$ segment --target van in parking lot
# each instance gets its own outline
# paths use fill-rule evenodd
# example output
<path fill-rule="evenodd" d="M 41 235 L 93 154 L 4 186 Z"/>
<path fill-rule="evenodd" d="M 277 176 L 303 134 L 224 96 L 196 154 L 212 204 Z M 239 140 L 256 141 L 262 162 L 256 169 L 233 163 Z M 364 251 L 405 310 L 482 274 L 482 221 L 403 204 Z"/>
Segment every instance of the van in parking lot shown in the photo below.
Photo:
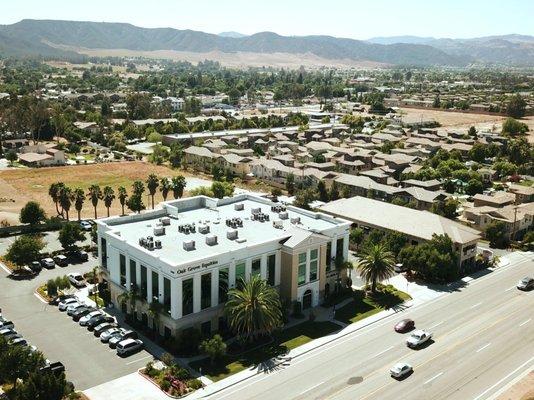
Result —
<path fill-rule="evenodd" d="M 126 356 L 134 353 L 141 350 L 143 347 L 143 343 L 141 340 L 137 339 L 126 339 L 117 344 L 117 354 L 120 356 Z"/>
<path fill-rule="evenodd" d="M 65 267 L 68 265 L 68 261 L 66 256 L 62 255 L 58 255 L 53 258 L 54 261 L 58 266 Z"/>

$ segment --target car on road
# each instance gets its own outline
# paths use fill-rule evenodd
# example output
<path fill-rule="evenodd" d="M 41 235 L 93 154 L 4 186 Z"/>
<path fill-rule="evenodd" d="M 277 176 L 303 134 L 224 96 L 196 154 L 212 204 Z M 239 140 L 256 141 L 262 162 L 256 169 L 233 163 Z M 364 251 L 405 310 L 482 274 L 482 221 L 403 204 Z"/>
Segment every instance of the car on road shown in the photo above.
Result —
<path fill-rule="evenodd" d="M 47 269 L 51 269 L 55 268 L 55 263 L 53 259 L 48 257 L 41 260 L 40 259 L 40 263 L 42 267 Z"/>
<path fill-rule="evenodd" d="M 117 326 L 108 329 L 102 332 L 100 336 L 100 339 L 102 343 L 107 343 L 110 339 L 116 335 L 120 334 L 121 330 L 122 329 Z"/>
<path fill-rule="evenodd" d="M 118 343 L 127 339 L 137 339 L 138 337 L 137 332 L 136 332 L 132 330 L 126 330 L 121 328 L 121 333 L 114 336 L 109 339 L 109 345 L 112 349 L 116 347 Z"/>
<path fill-rule="evenodd" d="M 394 326 L 394 330 L 399 333 L 402 333 L 410 331 L 415 328 L 415 324 L 413 320 L 409 319 L 404 319 L 400 321 Z"/>
<path fill-rule="evenodd" d="M 72 313 L 72 317 L 73 321 L 77 322 L 83 317 L 91 312 L 97 310 L 94 308 L 86 305 L 77 309 Z"/>
<path fill-rule="evenodd" d="M 519 281 L 516 287 L 520 290 L 528 291 L 534 288 L 534 278 L 530 277 L 526 277 Z"/>
<path fill-rule="evenodd" d="M 84 277 L 80 273 L 76 272 L 72 272 L 67 275 L 69 281 L 74 287 L 78 288 L 85 287 L 86 285 L 86 281 Z"/>
<path fill-rule="evenodd" d="M 81 308 L 86 307 L 86 305 L 82 302 L 78 301 L 80 302 L 73 303 L 69 305 L 68 306 L 66 310 L 67 314 L 67 315 L 72 316 L 74 312 Z"/>
<path fill-rule="evenodd" d="M 87 326 L 88 322 L 93 318 L 100 315 L 103 315 L 103 312 L 100 310 L 94 310 L 79 319 L 79 324 L 82 326 Z"/>
<path fill-rule="evenodd" d="M 92 226 L 90 222 L 85 220 L 81 220 L 83 221 L 80 221 L 80 228 L 85 231 L 90 231 L 92 230 Z"/>
<path fill-rule="evenodd" d="M 53 259 L 57 266 L 65 267 L 68 266 L 68 260 L 66 256 L 64 255 L 56 255 Z"/>
<path fill-rule="evenodd" d="M 416 330 L 407 338 L 406 343 L 408 347 L 412 348 L 416 348 L 420 346 L 431 339 L 433 335 L 433 334 L 424 330 Z"/>
<path fill-rule="evenodd" d="M 390 369 L 390 373 L 393 378 L 399 379 L 404 377 L 411 373 L 413 370 L 412 366 L 408 364 L 403 362 L 400 362 L 396 364 Z"/>
<path fill-rule="evenodd" d="M 127 339 L 122 341 L 117 344 L 116 349 L 118 355 L 124 357 L 132 354 L 139 351 L 143 348 L 143 344 L 144 345 L 142 341 L 138 339 Z"/>
<path fill-rule="evenodd" d="M 37 273 L 41 271 L 42 270 L 42 266 L 40 262 L 38 261 L 32 261 L 28 266 L 32 271 Z"/>
<path fill-rule="evenodd" d="M 61 311 L 66 311 L 69 305 L 76 303 L 78 303 L 78 299 L 74 297 L 72 297 L 64 300 L 58 304 L 58 309 Z"/>
<path fill-rule="evenodd" d="M 100 324 L 95 327 L 93 332 L 95 337 L 100 337 L 101 334 L 107 330 L 113 328 L 117 327 L 117 324 L 114 322 L 105 322 Z"/>
<path fill-rule="evenodd" d="M 8 328 L 10 329 L 14 329 L 14 325 L 15 326 L 13 322 L 9 320 L 3 320 L 5 321 L 0 321 L 0 329 L 4 329 Z"/>
<path fill-rule="evenodd" d="M 106 314 L 102 315 L 96 316 L 90 319 L 87 324 L 87 327 L 89 331 L 93 331 L 97 326 L 103 323 L 110 322 L 108 323 L 115 322 L 114 318 Z"/>

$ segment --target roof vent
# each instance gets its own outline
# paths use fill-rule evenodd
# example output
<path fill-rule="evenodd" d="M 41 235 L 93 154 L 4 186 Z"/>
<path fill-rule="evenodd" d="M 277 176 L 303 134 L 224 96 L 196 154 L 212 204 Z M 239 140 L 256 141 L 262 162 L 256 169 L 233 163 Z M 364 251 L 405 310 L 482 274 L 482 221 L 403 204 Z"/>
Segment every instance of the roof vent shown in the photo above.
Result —
<path fill-rule="evenodd" d="M 160 220 L 160 221 L 163 226 L 167 226 L 170 225 L 170 218 L 168 217 L 162 217 Z"/>
<path fill-rule="evenodd" d="M 236 203 L 234 206 L 234 210 L 236 211 L 240 211 L 244 210 L 244 204 L 242 203 Z"/>
<path fill-rule="evenodd" d="M 274 222 L 273 220 L 273 227 L 277 229 L 283 229 L 283 221 L 279 220 L 275 220 Z"/>
<path fill-rule="evenodd" d="M 217 245 L 218 241 L 218 239 L 216 235 L 208 235 L 210 236 L 206 236 L 206 244 L 212 246 Z"/>
<path fill-rule="evenodd" d="M 210 232 L 210 226 L 208 225 L 199 225 L 198 229 L 199 233 L 206 234 Z"/>
<path fill-rule="evenodd" d="M 259 208 L 252 208 L 251 211 L 252 214 L 257 214 L 261 213 L 261 208 L 257 207 Z"/>
<path fill-rule="evenodd" d="M 232 230 L 227 231 L 227 239 L 232 240 L 234 240 L 238 238 L 238 231 L 236 229 L 232 229 Z"/>
<path fill-rule="evenodd" d="M 158 225 L 154 227 L 153 232 L 154 235 L 157 236 L 165 235 L 165 227 L 160 225 Z"/>
<path fill-rule="evenodd" d="M 183 244 L 183 248 L 184 250 L 189 251 L 195 250 L 195 242 L 194 240 L 190 240 L 188 241 L 184 241 Z"/>
<path fill-rule="evenodd" d="M 246 239 L 244 238 L 238 238 L 240 239 L 236 239 L 237 244 L 238 243 L 242 243 L 246 242 Z"/>
<path fill-rule="evenodd" d="M 279 218 L 283 220 L 288 219 L 289 215 L 288 216 L 288 212 L 284 211 L 285 212 L 280 212 L 279 214 Z"/>
<path fill-rule="evenodd" d="M 299 218 L 301 217 L 295 217 L 290 219 L 291 224 L 300 224 L 301 219 Z"/>
<path fill-rule="evenodd" d="M 156 249 L 160 249 L 162 248 L 162 244 L 160 240 L 156 240 L 154 243 L 154 245 Z"/>

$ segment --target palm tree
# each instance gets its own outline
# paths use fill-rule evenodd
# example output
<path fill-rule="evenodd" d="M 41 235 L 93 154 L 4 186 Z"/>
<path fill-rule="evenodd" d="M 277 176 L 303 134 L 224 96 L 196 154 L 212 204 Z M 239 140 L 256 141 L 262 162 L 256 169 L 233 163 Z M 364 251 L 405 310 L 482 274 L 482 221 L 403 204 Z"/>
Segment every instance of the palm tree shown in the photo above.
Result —
<path fill-rule="evenodd" d="M 173 192 L 174 199 L 177 199 L 182 197 L 183 196 L 183 192 L 186 186 L 186 181 L 185 177 L 181 175 L 176 175 L 178 176 L 173 177 L 171 181 L 171 189 Z"/>
<path fill-rule="evenodd" d="M 131 314 L 136 314 L 136 307 L 137 301 L 142 300 L 137 285 L 133 284 L 132 285 L 131 289 L 123 292 L 118 296 L 117 295 L 117 300 L 121 305 L 128 304 L 130 305 L 130 310 Z"/>
<path fill-rule="evenodd" d="M 85 200 L 85 194 L 82 188 L 76 188 L 73 193 L 74 202 L 75 208 L 78 214 L 78 221 L 82 220 L 81 219 L 81 211 L 83 207 L 83 204 Z"/>
<path fill-rule="evenodd" d="M 351 262 L 347 261 L 344 260 L 343 257 L 336 257 L 334 261 L 334 264 L 337 275 L 336 284 L 336 290 L 342 289 L 341 288 L 341 276 L 344 270 L 352 271 L 353 270 L 353 266 Z M 348 273 L 351 274 L 351 272 Z M 350 279 L 350 274 L 349 277 Z"/>
<path fill-rule="evenodd" d="M 171 189 L 171 183 L 167 177 L 163 177 L 165 178 L 161 178 L 160 185 L 160 190 L 162 194 L 163 200 L 166 201 L 169 193 Z"/>
<path fill-rule="evenodd" d="M 121 186 L 118 189 L 118 198 L 122 208 L 122 215 L 124 215 L 124 209 L 128 195 L 125 187 Z"/>
<path fill-rule="evenodd" d="M 366 282 L 367 284 L 371 283 L 371 289 L 372 293 L 376 293 L 376 288 L 377 282 L 390 278 L 394 275 L 394 255 L 382 244 L 372 244 L 363 250 L 361 259 L 358 266 L 361 276 Z"/>
<path fill-rule="evenodd" d="M 145 189 L 143 182 L 141 180 L 137 180 L 133 182 L 132 187 L 133 194 L 136 195 L 140 196 L 144 193 Z"/>
<path fill-rule="evenodd" d="M 239 288 L 231 289 L 228 294 L 229 298 L 225 305 L 225 311 L 231 328 L 239 335 L 244 337 L 249 340 L 264 334 L 268 334 L 281 325 L 282 321 L 281 305 L 278 293 L 274 288 L 270 286 L 257 275 L 253 275 L 249 282 L 244 282 Z"/>
<path fill-rule="evenodd" d="M 98 202 L 101 198 L 102 196 L 102 192 L 99 186 L 95 184 L 94 184 L 89 187 L 89 192 L 87 193 L 87 197 L 90 198 L 92 204 L 94 209 L 94 218 L 97 219 L 97 208 Z"/>
<path fill-rule="evenodd" d="M 146 182 L 149 193 L 152 199 L 152 209 L 154 209 L 154 198 L 157 188 L 159 185 L 159 181 L 158 177 L 154 174 L 150 174 L 148 177 Z"/>
<path fill-rule="evenodd" d="M 158 301 L 152 301 L 149 306 L 148 310 L 148 314 L 149 316 L 152 320 L 152 324 L 153 330 L 159 333 L 159 322 L 161 314 L 163 311 L 163 304 L 162 304 Z"/>
<path fill-rule="evenodd" d="M 111 216 L 110 215 L 110 208 L 112 203 L 115 198 L 114 190 L 109 186 L 105 186 L 102 193 L 102 198 L 104 202 L 105 206 L 107 210 L 107 217 Z"/>
<path fill-rule="evenodd" d="M 51 184 L 48 192 L 50 197 L 51 197 L 55 204 L 57 215 L 60 215 L 59 206 L 58 208 L 59 201 L 59 197 L 60 189 L 65 185 L 61 182 L 57 182 Z"/>
<path fill-rule="evenodd" d="M 73 195 L 72 191 L 69 187 L 63 186 L 62 186 L 59 193 L 59 203 L 64 211 L 65 211 L 67 221 L 69 221 L 69 211 L 72 204 L 73 199 Z"/>

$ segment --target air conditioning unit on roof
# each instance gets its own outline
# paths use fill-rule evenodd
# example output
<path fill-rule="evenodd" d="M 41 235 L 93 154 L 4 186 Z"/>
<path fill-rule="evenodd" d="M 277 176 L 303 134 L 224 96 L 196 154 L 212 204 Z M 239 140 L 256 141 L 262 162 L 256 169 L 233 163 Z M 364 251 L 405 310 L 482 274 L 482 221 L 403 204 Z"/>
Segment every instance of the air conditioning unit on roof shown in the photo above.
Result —
<path fill-rule="evenodd" d="M 195 241 L 193 240 L 189 240 L 191 241 L 184 241 L 183 244 L 183 248 L 184 250 L 189 251 L 195 250 Z"/>
<path fill-rule="evenodd" d="M 288 216 L 288 212 L 280 212 L 279 214 L 279 218 L 283 220 L 288 219 L 289 215 Z"/>
<path fill-rule="evenodd" d="M 232 240 L 234 240 L 238 238 L 238 231 L 235 229 L 227 231 L 227 239 Z"/>
<path fill-rule="evenodd" d="M 212 246 L 217 245 L 218 242 L 217 237 L 216 235 L 210 235 L 206 236 L 206 244 Z"/>
<path fill-rule="evenodd" d="M 239 211 L 244 210 L 244 204 L 242 203 L 236 203 L 234 206 L 234 210 L 237 211 Z"/>

